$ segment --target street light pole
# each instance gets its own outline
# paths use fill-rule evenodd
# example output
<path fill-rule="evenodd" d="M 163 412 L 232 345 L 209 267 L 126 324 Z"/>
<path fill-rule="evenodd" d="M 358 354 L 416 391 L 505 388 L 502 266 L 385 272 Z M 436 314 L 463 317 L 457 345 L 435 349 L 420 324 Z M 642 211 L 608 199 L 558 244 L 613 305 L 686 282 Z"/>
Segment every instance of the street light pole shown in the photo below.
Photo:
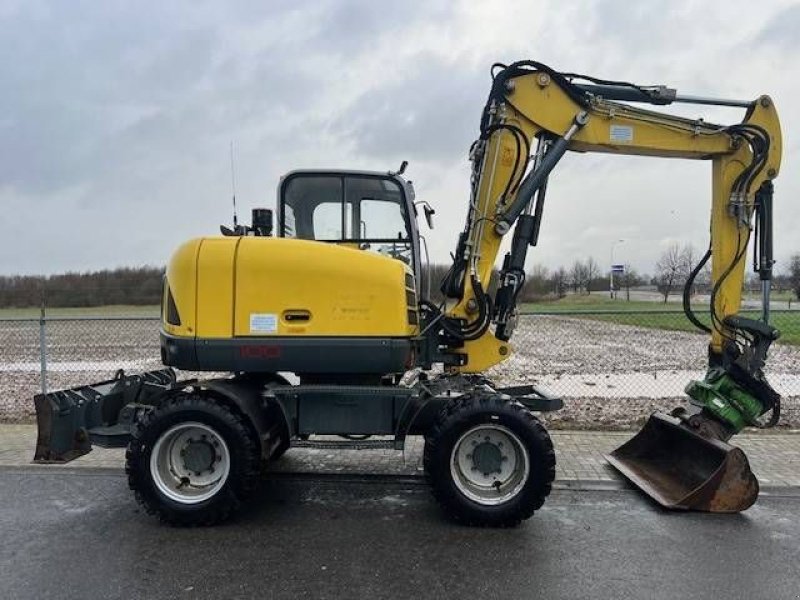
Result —
<path fill-rule="evenodd" d="M 615 295 L 614 280 L 614 250 L 616 245 L 625 241 L 624 239 L 619 239 L 611 243 L 610 258 L 610 284 L 609 291 L 611 299 L 614 299 Z"/>

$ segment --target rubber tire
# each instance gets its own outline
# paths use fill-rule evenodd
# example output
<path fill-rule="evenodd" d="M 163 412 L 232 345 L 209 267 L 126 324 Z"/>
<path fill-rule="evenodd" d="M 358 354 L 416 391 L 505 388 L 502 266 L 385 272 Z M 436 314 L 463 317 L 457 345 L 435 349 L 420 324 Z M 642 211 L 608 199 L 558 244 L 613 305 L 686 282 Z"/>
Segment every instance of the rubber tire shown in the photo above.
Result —
<path fill-rule="evenodd" d="M 142 505 L 147 513 L 158 517 L 161 521 L 178 526 L 214 525 L 230 518 L 241 506 L 258 485 L 260 464 L 260 447 L 257 439 L 243 416 L 224 404 L 196 394 L 181 393 L 167 400 L 157 408 L 147 413 L 132 430 L 132 439 L 126 451 L 126 472 L 130 489 L 134 491 L 137 502 Z M 184 421 L 198 421 L 211 427 L 224 438 L 230 453 L 230 472 L 225 484 L 216 495 L 201 503 L 189 505 L 176 502 L 164 496 L 155 485 L 150 472 L 150 458 L 153 447 L 160 436 L 172 426 Z"/>
<path fill-rule="evenodd" d="M 469 394 L 454 400 L 443 408 L 426 438 L 423 458 L 425 473 L 435 498 L 449 516 L 459 523 L 477 526 L 511 527 L 532 516 L 543 504 L 550 492 L 555 475 L 555 455 L 551 439 L 541 422 L 521 404 L 504 400 L 495 395 L 473 395 Z M 454 446 L 462 434 L 471 428 L 484 422 L 503 425 L 517 435 L 528 450 L 530 465 L 529 477 L 523 488 L 515 497 L 500 505 L 492 506 L 482 505 L 466 497 L 455 485 L 450 468 L 450 460 Z"/>

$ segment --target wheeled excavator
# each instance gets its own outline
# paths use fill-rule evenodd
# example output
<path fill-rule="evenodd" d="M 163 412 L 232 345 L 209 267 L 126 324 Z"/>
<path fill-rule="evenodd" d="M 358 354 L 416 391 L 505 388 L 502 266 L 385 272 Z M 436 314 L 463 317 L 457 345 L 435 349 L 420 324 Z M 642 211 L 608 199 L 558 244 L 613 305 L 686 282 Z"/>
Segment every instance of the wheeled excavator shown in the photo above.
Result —
<path fill-rule="evenodd" d="M 709 250 L 690 275 L 683 299 L 687 318 L 710 336 L 706 377 L 686 384 L 687 403 L 668 414 L 654 413 L 640 433 L 608 456 L 610 463 L 665 508 L 738 513 L 755 502 L 759 486 L 742 451 L 728 443 L 742 428 L 774 425 L 780 414 L 780 398 L 764 377 L 768 348 L 780 335 L 769 323 L 769 295 L 772 264 L 772 198 L 781 158 L 781 132 L 776 108 L 768 95 L 745 101 L 679 95 L 675 89 L 560 72 L 535 61 L 493 66 L 491 88 L 470 153 L 472 169 L 465 227 L 459 234 L 450 269 L 441 283 L 444 303 L 431 302 L 423 282 L 418 210 L 431 222 L 432 207 L 416 199 L 403 167 L 395 172 L 304 170 L 290 172 L 279 181 L 276 221 L 269 209 L 254 209 L 252 224 L 222 227 L 221 235 L 191 240 L 180 246 L 169 261 L 164 282 L 160 338 L 163 369 L 128 376 L 121 371 L 111 380 L 37 396 L 37 462 L 67 462 L 98 446 L 127 446 L 126 471 L 131 489 L 147 511 L 172 524 L 212 524 L 232 516 L 256 487 L 263 463 L 278 458 L 292 446 L 402 448 L 407 435 L 424 435 L 424 470 L 437 500 L 452 519 L 469 524 L 509 526 L 529 517 L 545 502 L 555 475 L 555 455 L 549 435 L 534 413 L 561 408 L 563 400 L 535 385 L 499 386 L 486 372 L 509 357 L 528 250 L 538 243 L 549 177 L 567 151 L 707 160 L 712 172 Z M 667 114 L 651 108 L 679 102 L 742 108 L 742 122 L 726 126 Z M 763 314 L 759 320 L 739 315 L 747 249 L 753 237 L 754 265 L 763 283 Z M 713 280 L 708 315 L 701 319 L 691 305 L 689 291 L 696 275 L 710 259 Z M 496 291 L 489 284 L 504 238 L 510 235 L 510 247 L 502 259 Z M 175 370 L 228 374 L 177 380 Z"/>

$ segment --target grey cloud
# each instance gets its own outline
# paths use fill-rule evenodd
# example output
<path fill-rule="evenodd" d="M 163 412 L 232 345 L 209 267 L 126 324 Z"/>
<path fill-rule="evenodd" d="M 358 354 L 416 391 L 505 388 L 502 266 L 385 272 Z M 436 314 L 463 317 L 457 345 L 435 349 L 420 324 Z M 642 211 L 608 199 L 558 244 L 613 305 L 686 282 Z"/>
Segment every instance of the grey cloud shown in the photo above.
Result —
<path fill-rule="evenodd" d="M 21 240 L 15 253 L 0 252 L 2 272 L 43 272 L 164 260 L 176 240 L 206 231 L 228 215 L 227 141 L 236 138 L 241 170 L 257 181 L 270 180 L 260 192 L 271 199 L 281 155 L 308 161 L 301 147 L 312 148 L 327 119 L 326 84 L 336 74 L 316 68 L 318 62 L 330 69 L 332 57 L 345 68 L 350 57 L 357 58 L 390 31 L 397 32 L 435 14 L 437 6 L 397 6 L 384 11 L 375 3 L 258 3 L 219 10 L 191 3 L 155 7 L 110 3 L 45 3 L 43 11 L 4 12 L 0 18 L 0 157 L 0 188 L 9 217 L 0 221 L 0 238 Z M 18 232 L 20 222 L 38 222 L 39 228 L 20 239 Z M 246 196 L 254 197 L 252 184 L 240 182 Z M 92 234 L 78 240 L 69 232 L 78 229 Z M 270 177 L 258 173 L 266 160 Z M 120 225 L 130 234 L 119 235 Z"/>
<path fill-rule="evenodd" d="M 756 43 L 768 45 L 774 45 L 785 51 L 793 50 L 796 51 L 800 42 L 798 35 L 800 32 L 800 4 L 794 4 L 787 7 L 771 18 L 756 37 Z"/>
<path fill-rule="evenodd" d="M 421 22 L 446 23 L 450 21 L 455 9 L 455 3 L 444 0 L 415 0 L 404 2 L 378 2 L 374 0 L 338 0 L 327 3 L 317 24 L 317 33 L 311 41 L 318 49 L 340 55 L 345 55 L 361 51 L 369 51 L 370 44 L 379 43 L 387 33 L 399 33 Z"/>
<path fill-rule="evenodd" d="M 66 4 L 52 3 L 53 13 L 39 17 L 32 16 L 0 22 L 0 51 L 4 57 L 1 64 L 4 93 L 1 107 L 3 118 L 0 134 L 3 138 L 0 182 L 23 190 L 40 192 L 74 184 L 98 167 L 97 161 L 108 155 L 109 148 L 101 142 L 109 133 L 136 115 L 156 110 L 190 88 L 203 74 L 213 40 L 209 32 L 193 31 L 181 36 L 171 36 L 157 20 L 142 17 L 146 12 L 128 14 L 124 9 L 113 16 L 100 10 L 92 10 L 89 16 L 78 11 L 64 11 Z M 87 16 L 99 21 L 91 26 L 84 20 Z"/>
<path fill-rule="evenodd" d="M 0 62 L 5 93 L 0 105 L 1 117 L 0 183 L 28 192 L 53 191 L 117 169 L 139 169 L 143 174 L 160 165 L 172 163 L 214 134 L 229 138 L 232 131 L 283 106 L 303 107 L 304 89 L 310 88 L 309 76 L 298 74 L 291 66 L 292 47 L 257 57 L 254 63 L 226 53 L 219 32 L 205 26 L 174 31 L 170 15 L 146 11 L 109 10 L 107 6 L 101 11 L 91 10 L 91 15 L 78 16 L 80 11 L 56 11 L 42 18 L 25 17 L 0 23 L 0 49 L 5 57 Z M 83 23 L 85 16 L 96 22 L 90 27 Z"/>
<path fill-rule="evenodd" d="M 391 161 L 411 157 L 423 159 L 444 160 L 467 153 L 469 145 L 476 136 L 479 117 L 490 85 L 488 69 L 459 64 L 450 64 L 432 56 L 420 56 L 414 63 L 404 66 L 405 77 L 400 71 L 391 85 L 366 91 L 352 106 L 332 123 L 331 128 L 354 146 L 356 152 L 365 156 L 384 158 Z"/>
<path fill-rule="evenodd" d="M 150 10 L 124 3 L 82 4 L 51 3 L 43 14 L 21 13 L 0 22 L 0 64 L 4 90 L 0 122 L 0 183 L 28 192 L 48 192 L 122 169 L 139 173 L 138 181 L 159 176 L 158 166 L 181 164 L 181 158 L 206 142 L 219 144 L 237 132 L 282 114 L 307 110 L 316 81 L 313 67 L 301 71 L 298 65 L 332 53 L 355 54 L 378 42 L 387 31 L 398 31 L 420 20 L 440 18 L 447 10 L 447 3 L 387 4 L 358 0 L 317 5 L 313 3 L 258 3 L 217 13 L 189 4 Z M 236 31 L 253 24 L 264 25 L 268 35 L 279 41 L 252 56 L 236 53 Z M 281 30 L 280 18 L 308 8 L 315 17 L 296 32 Z M 276 133 L 285 137 L 291 135 L 279 127 Z"/>
<path fill-rule="evenodd" d="M 691 17 L 684 0 L 633 2 L 626 0 L 598 0 L 590 4 L 591 8 L 587 13 L 575 15 L 575 21 L 583 24 L 588 29 L 587 42 L 596 43 L 603 41 L 612 41 L 627 52 L 626 59 L 632 61 L 640 60 L 643 56 L 663 53 L 665 46 L 679 47 L 685 44 L 691 44 L 692 30 L 687 27 L 681 27 L 682 23 L 688 24 Z M 595 59 L 603 59 L 595 55 Z M 621 58 L 616 54 L 615 59 Z"/>
<path fill-rule="evenodd" d="M 390 168 L 409 158 L 420 196 L 438 203 L 437 233 L 430 239 L 436 261 L 444 259 L 463 217 L 469 177 L 466 158 L 489 87 L 488 65 L 498 59 L 542 58 L 553 66 L 608 77 L 641 79 L 656 75 L 660 81 L 714 93 L 720 80 L 703 87 L 710 71 L 738 80 L 735 67 L 744 59 L 750 74 L 779 55 L 787 61 L 793 31 L 799 29 L 796 9 L 765 14 L 761 50 L 733 55 L 742 42 L 729 37 L 697 38 L 698 18 L 724 8 L 678 0 L 662 3 L 591 0 L 567 5 L 555 2 L 544 11 L 527 2 L 520 8 L 519 23 L 542 19 L 539 36 L 530 40 L 530 56 L 520 55 L 518 32 L 504 41 L 496 32 L 503 22 L 472 6 L 440 0 L 400 2 L 337 0 L 238 1 L 234 3 L 42 2 L 31 1 L 0 9 L 0 189 L 5 216 L 0 226 L 0 272 L 43 272 L 163 261 L 179 239 L 209 232 L 229 217 L 230 179 L 227 154 L 229 140 L 236 141 L 238 194 L 243 215 L 251 204 L 273 206 L 276 177 L 287 169 L 310 166 Z M 547 227 L 536 255 L 554 265 L 596 251 L 607 256 L 603 235 L 629 238 L 625 250 L 645 267 L 658 252 L 649 242 L 679 231 L 702 243 L 707 237 L 707 197 L 692 195 L 697 184 L 707 185 L 707 176 L 690 169 L 663 174 L 649 161 L 613 162 L 612 157 L 569 156 L 553 178 L 547 209 Z M 780 187 L 782 199 L 797 196 L 797 179 L 788 165 L 797 146 L 792 136 L 792 112 L 784 112 L 787 147 Z M 777 75 L 762 85 L 777 98 L 792 98 L 794 81 Z M 797 227 L 797 209 L 786 200 L 778 227 L 786 240 Z M 373 54 L 397 44 L 397 56 L 388 55 L 379 78 L 353 70 L 374 68 Z M 632 224 L 642 227 L 640 246 L 620 230 Z M 600 229 L 590 240 L 577 234 L 591 225 Z"/>

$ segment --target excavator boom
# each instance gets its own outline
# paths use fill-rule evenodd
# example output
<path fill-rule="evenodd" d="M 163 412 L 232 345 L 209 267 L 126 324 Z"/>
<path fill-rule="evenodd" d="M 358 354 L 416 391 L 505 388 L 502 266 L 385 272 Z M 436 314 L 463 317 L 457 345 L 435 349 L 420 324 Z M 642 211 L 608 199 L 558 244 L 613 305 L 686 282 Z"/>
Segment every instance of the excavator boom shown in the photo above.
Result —
<path fill-rule="evenodd" d="M 741 511 L 753 502 L 759 488 L 743 453 L 726 442 L 745 426 L 760 425 L 759 416 L 771 411 L 776 421 L 781 400 L 766 381 L 762 370 L 769 345 L 779 335 L 768 323 L 772 252 L 771 232 L 773 181 L 778 175 L 782 151 L 779 119 L 772 100 L 766 95 L 750 101 L 682 96 L 666 86 L 645 86 L 558 72 L 540 63 L 525 61 L 506 66 L 499 64 L 482 118 L 479 139 L 472 145 L 472 190 L 466 225 L 458 240 L 454 263 L 441 289 L 452 300 L 444 318 L 449 340 L 467 358 L 451 370 L 471 373 L 482 371 L 510 357 L 517 298 L 525 281 L 525 261 L 529 247 L 537 244 L 549 176 L 567 151 L 706 160 L 711 163 L 712 187 L 709 249 L 691 279 L 710 258 L 712 267 L 710 327 L 693 313 L 688 292 L 683 295 L 687 318 L 710 335 L 708 374 L 704 380 L 687 385 L 691 406 L 669 416 L 657 414 L 633 440 L 610 455 L 609 459 L 622 473 L 664 506 L 715 511 Z M 756 263 L 763 282 L 764 313 L 762 322 L 739 317 L 746 253 L 753 228 L 757 236 Z M 630 104 L 666 105 L 674 102 L 741 107 L 746 110 L 742 122 L 723 126 L 700 119 L 687 119 Z M 490 298 L 487 290 L 503 237 L 513 231 L 511 247 L 503 259 L 496 296 Z"/>

